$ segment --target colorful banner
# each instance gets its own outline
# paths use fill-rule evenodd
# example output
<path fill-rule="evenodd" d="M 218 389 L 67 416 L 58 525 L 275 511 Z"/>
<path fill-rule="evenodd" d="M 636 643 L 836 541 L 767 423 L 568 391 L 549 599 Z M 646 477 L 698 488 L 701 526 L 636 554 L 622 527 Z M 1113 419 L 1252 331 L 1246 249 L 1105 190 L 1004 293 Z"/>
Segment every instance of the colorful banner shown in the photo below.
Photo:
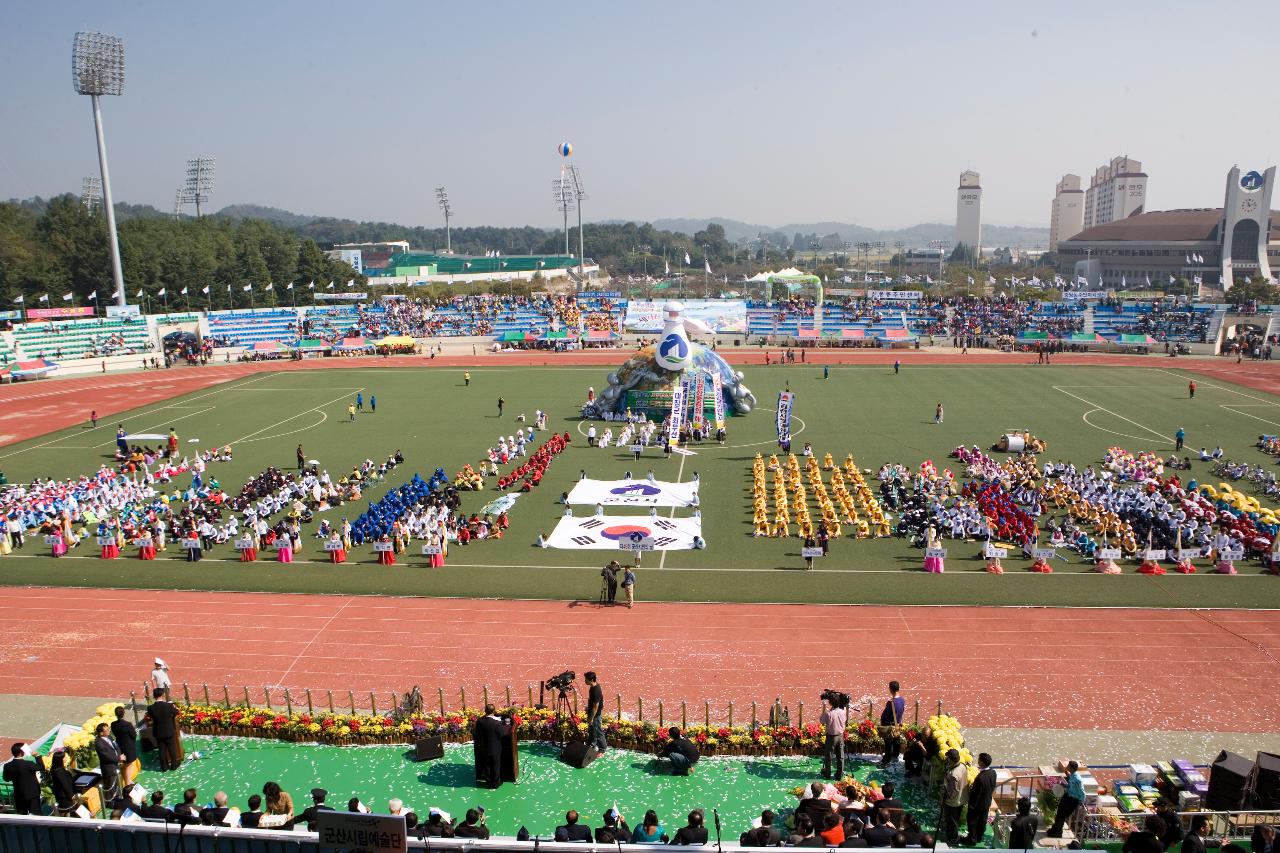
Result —
<path fill-rule="evenodd" d="M 698 503 L 699 481 L 693 481 L 681 483 L 645 480 L 599 480 L 585 479 L 578 480 L 570 492 L 566 504 L 574 505 L 690 507 Z"/>
<path fill-rule="evenodd" d="M 5 310 L 0 312 L 0 321 L 7 320 L 20 320 L 22 317 L 22 310 Z"/>
<path fill-rule="evenodd" d="M 668 447 L 675 448 L 679 443 L 679 436 L 687 404 L 687 383 L 683 377 L 673 390 L 672 395 L 672 403 L 669 417 L 668 440 Z"/>
<path fill-rule="evenodd" d="M 868 290 L 866 290 L 867 299 L 883 301 L 917 301 L 923 299 L 923 293 L 919 291 Z"/>
<path fill-rule="evenodd" d="M 739 300 L 690 300 L 681 302 L 684 306 L 683 316 L 688 319 L 700 320 L 717 333 L 745 333 L 747 329 L 746 302 Z M 627 331 L 661 333 L 665 325 L 664 301 L 639 300 L 629 302 L 623 324 Z"/>
<path fill-rule="evenodd" d="M 317 301 L 364 301 L 368 299 L 368 293 L 347 292 L 335 293 L 320 293 L 318 292 L 314 294 Z"/>
<path fill-rule="evenodd" d="M 109 318 L 135 318 L 141 316 L 141 311 L 139 305 L 127 305 L 121 306 L 113 304 L 107 304 L 105 307 L 105 315 Z"/>
<path fill-rule="evenodd" d="M 713 389 L 714 423 L 717 430 L 724 429 L 725 425 L 724 413 L 724 397 L 722 383 L 722 378 L 719 372 L 712 373 Z"/>
<path fill-rule="evenodd" d="M 41 319 L 83 317 L 91 317 L 95 315 L 96 309 L 92 306 L 76 307 L 31 308 L 25 311 L 27 319 Z"/>
<path fill-rule="evenodd" d="M 790 425 L 794 395 L 792 391 L 779 392 L 777 411 L 777 433 L 779 445 L 791 439 Z"/>
<path fill-rule="evenodd" d="M 696 388 L 694 396 L 694 405 L 691 417 L 694 424 L 701 425 L 705 423 L 705 402 L 706 374 L 699 372 L 696 377 Z"/>
<path fill-rule="evenodd" d="M 637 535 L 652 539 L 655 550 L 689 550 L 694 548 L 694 537 L 701 537 L 701 517 L 661 519 L 643 515 L 622 517 L 597 516 L 581 517 L 562 516 L 546 542 L 548 547 L 575 550 L 593 549 L 618 551 L 620 539 Z"/>

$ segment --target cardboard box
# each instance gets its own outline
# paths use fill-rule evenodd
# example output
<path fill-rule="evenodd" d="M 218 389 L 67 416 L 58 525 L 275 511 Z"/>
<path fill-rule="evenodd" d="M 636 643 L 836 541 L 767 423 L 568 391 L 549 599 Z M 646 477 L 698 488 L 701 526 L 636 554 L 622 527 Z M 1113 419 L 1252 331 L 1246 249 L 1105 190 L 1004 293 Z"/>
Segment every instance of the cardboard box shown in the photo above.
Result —
<path fill-rule="evenodd" d="M 1178 795 L 1178 811 L 1196 811 L 1200 810 L 1202 801 L 1201 797 L 1197 794 L 1189 791 L 1181 791 Z"/>
<path fill-rule="evenodd" d="M 1129 767 L 1131 781 L 1135 783 L 1143 783 L 1154 784 L 1156 777 L 1156 770 L 1153 766 L 1146 764 L 1131 764 Z"/>

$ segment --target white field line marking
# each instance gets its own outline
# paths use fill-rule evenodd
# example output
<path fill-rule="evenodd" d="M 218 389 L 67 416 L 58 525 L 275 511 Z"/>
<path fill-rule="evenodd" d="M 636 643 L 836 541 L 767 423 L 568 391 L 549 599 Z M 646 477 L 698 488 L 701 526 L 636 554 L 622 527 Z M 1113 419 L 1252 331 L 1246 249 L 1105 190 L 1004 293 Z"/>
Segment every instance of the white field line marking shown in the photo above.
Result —
<path fill-rule="evenodd" d="M 187 398 L 184 402 L 192 402 L 216 394 L 232 390 L 237 390 L 244 385 L 260 380 L 274 374 L 265 373 L 236 385 L 226 385 L 201 394 L 194 397 Z M 5 454 L 0 454 L 0 459 L 8 458 L 32 450 L 38 449 L 55 443 L 67 437 L 63 436 L 35 445 Z M 172 404 L 151 409 L 145 406 L 138 413 L 120 413 L 116 418 L 127 414 L 131 417 L 139 417 L 148 416 L 158 411 L 162 411 L 173 408 Z M 114 438 L 109 442 L 99 445 L 92 449 L 114 445 Z M 66 396 L 62 393 L 57 396 Z"/>
<path fill-rule="evenodd" d="M 354 600 L 352 597 L 348 597 L 342 604 L 321 627 L 317 629 L 315 633 L 290 664 L 274 685 L 275 689 L 283 686 L 284 679 L 288 677 L 297 664 L 305 656 L 312 646 L 321 636 Z"/>
<path fill-rule="evenodd" d="M 330 405 L 348 397 L 350 395 L 344 392 L 344 394 L 306 410 L 298 412 L 291 416 L 268 426 L 248 434 L 231 442 L 226 443 L 235 444 L 242 443 L 271 429 L 284 424 L 301 416 L 321 409 L 325 406 Z M 358 392 L 364 389 L 359 387 Z"/>
<path fill-rule="evenodd" d="M 686 461 L 689 457 L 682 454 L 676 481 L 678 483 L 682 481 L 683 469 Z M 660 569 L 664 568 L 666 558 L 668 551 L 663 548 L 658 567 Z M 668 519 L 674 518 L 675 507 L 672 507 L 669 512 Z"/>
<path fill-rule="evenodd" d="M 1115 431 L 1104 428 L 1092 423 L 1088 418 L 1089 415 L 1103 410 L 1096 408 L 1082 415 L 1082 421 L 1091 427 L 1098 430 L 1120 436 L 1134 439 L 1138 441 L 1147 441 L 1148 439 L 1144 437 L 1136 436 Z"/>
<path fill-rule="evenodd" d="M 323 412 L 319 412 L 321 419 L 311 425 L 287 432 L 273 434 L 245 440 L 241 440 L 241 443 L 248 443 L 279 438 L 310 430 L 315 428 L 327 421 L 327 413 Z"/>
<path fill-rule="evenodd" d="M 1173 441 L 1172 437 L 1164 435 L 1137 422 L 1098 405 L 1094 402 L 1066 390 L 1061 386 L 1054 385 L 1053 388 L 1058 391 L 1096 408 L 1133 425 L 1166 441 Z"/>
<path fill-rule="evenodd" d="M 1238 410 L 1244 406 L 1236 407 L 1228 405 L 1219 406 L 1224 409 L 1240 415 L 1272 425 L 1280 427 L 1280 422 L 1270 420 Z M 1257 407 L 1261 404 L 1250 404 Z"/>
<path fill-rule="evenodd" d="M 1225 385 L 1218 385 L 1205 382 L 1198 382 L 1199 387 L 1213 388 L 1217 390 L 1225 391 L 1257 401 L 1261 404 L 1276 406 L 1280 406 L 1280 402 L 1256 396 Z M 1181 378 L 1187 378 L 1181 376 L 1166 369 L 1158 369 L 1162 372 Z"/>

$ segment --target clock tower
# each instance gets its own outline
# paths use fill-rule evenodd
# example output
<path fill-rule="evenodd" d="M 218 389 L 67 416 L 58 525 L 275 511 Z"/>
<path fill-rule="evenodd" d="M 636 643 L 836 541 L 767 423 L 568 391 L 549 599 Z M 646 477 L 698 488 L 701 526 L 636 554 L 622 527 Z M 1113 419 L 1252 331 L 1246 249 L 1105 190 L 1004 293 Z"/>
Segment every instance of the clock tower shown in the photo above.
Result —
<path fill-rule="evenodd" d="M 1221 261 L 1222 265 L 1221 280 L 1225 291 L 1229 290 L 1237 277 L 1243 281 L 1256 275 L 1269 280 L 1273 277 L 1267 254 L 1270 231 L 1271 202 L 1276 175 L 1276 167 L 1270 167 L 1263 174 L 1255 170 L 1244 172 L 1236 165 L 1228 173 L 1220 235 L 1222 243 Z"/>

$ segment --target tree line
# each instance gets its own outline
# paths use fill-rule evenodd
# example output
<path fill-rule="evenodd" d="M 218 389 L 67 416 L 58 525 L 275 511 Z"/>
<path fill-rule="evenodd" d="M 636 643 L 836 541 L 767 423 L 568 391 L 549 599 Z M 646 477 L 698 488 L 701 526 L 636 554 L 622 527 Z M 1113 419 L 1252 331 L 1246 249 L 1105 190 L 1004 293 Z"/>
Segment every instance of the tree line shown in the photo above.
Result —
<path fill-rule="evenodd" d="M 128 207 L 116 206 L 125 216 L 118 220 L 120 252 L 128 301 L 136 302 L 139 289 L 153 301 L 163 289 L 171 306 L 182 306 L 180 291 L 186 287 L 192 307 L 242 307 L 250 305 L 250 294 L 243 290 L 244 284 L 254 284 L 254 305 L 288 303 L 287 284 L 294 283 L 298 300 L 307 300 L 307 283 L 315 281 L 317 291 L 323 291 L 331 280 L 342 290 L 352 278 L 362 287 L 366 279 L 347 264 L 328 258 L 315 241 L 263 220 L 205 217 L 200 219 L 131 215 Z M 111 304 L 113 289 L 105 216 L 100 210 L 89 211 L 77 197 L 69 194 L 47 199 L 0 203 L 0 309 L 12 308 L 20 295 L 28 306 L 35 307 L 41 295 L 48 294 L 50 306 L 91 304 L 87 298 L 96 291 L 99 304 Z M 73 295 L 72 304 L 62 301 L 67 292 Z M 263 291 L 268 283 L 275 284 L 272 292 Z"/>

